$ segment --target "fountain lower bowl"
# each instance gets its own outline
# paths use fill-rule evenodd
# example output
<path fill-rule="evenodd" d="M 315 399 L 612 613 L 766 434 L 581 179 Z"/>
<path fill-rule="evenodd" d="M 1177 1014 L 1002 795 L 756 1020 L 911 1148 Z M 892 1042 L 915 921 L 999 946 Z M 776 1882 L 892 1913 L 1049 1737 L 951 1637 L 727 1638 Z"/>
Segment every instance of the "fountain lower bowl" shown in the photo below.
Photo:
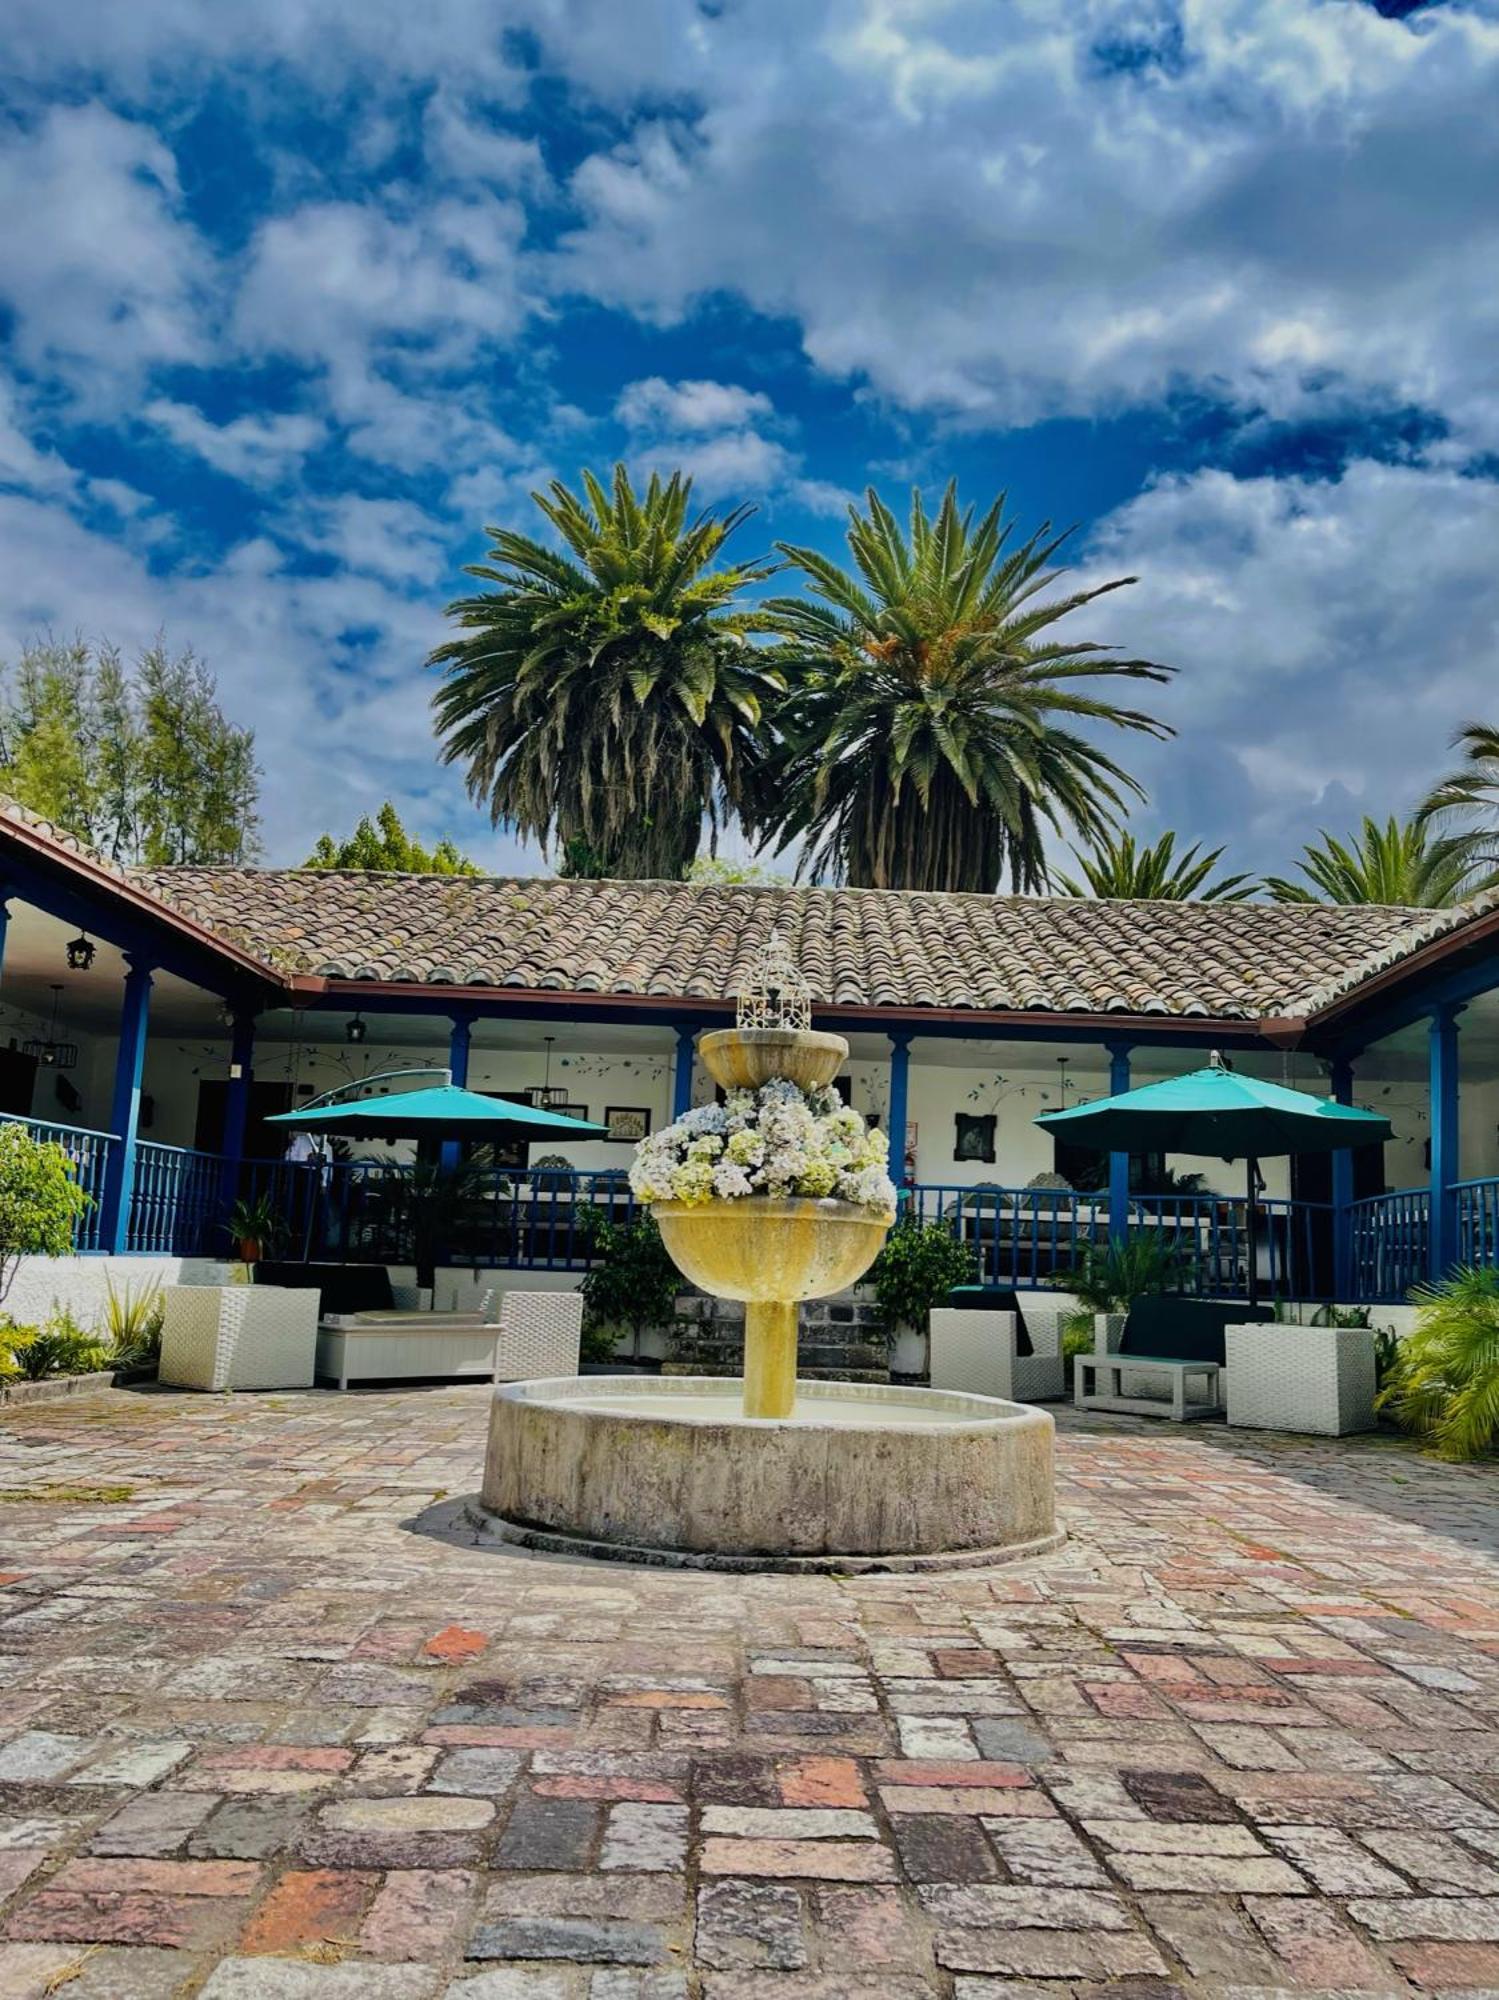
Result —
<path fill-rule="evenodd" d="M 882 1385 L 798 1381 L 792 1417 L 770 1420 L 742 1416 L 737 1384 L 711 1378 L 597 1377 L 534 1381 L 499 1387 L 493 1401 L 482 1495 L 482 1525 L 503 1539 L 542 1549 L 656 1564 L 736 1570 L 899 1570 L 979 1565 L 1039 1553 L 1060 1543 L 1053 1512 L 1053 1419 L 1040 1409 L 980 1396 Z"/>

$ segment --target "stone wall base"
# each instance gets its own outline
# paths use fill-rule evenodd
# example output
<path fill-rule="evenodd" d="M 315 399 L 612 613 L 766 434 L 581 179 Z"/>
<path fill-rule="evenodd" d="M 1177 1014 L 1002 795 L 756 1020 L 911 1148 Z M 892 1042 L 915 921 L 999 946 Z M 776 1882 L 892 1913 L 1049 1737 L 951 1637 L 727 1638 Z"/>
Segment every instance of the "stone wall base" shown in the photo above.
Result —
<path fill-rule="evenodd" d="M 889 1358 L 881 1317 L 868 1288 L 862 1287 L 832 1297 L 804 1302 L 799 1309 L 797 1373 L 800 1379 L 881 1383 L 889 1381 Z M 743 1374 L 744 1304 L 692 1291 L 677 1300 L 677 1322 L 663 1374 L 685 1376 L 737 1377 Z"/>

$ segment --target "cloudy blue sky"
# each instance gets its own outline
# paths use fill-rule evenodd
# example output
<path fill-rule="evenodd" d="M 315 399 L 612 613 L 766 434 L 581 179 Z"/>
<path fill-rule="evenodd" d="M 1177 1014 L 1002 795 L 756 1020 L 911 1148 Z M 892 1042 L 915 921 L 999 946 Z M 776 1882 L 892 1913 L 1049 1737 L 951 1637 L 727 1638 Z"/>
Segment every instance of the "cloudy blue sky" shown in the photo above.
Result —
<path fill-rule="evenodd" d="M 526 524 L 533 486 L 614 459 L 690 466 L 704 498 L 758 502 L 743 553 L 782 537 L 837 545 L 845 500 L 873 479 L 890 495 L 954 475 L 974 499 L 1008 487 L 1021 521 L 1078 521 L 1081 569 L 1142 578 L 1091 616 L 1088 630 L 1181 669 L 1162 705 L 1180 739 L 1132 754 L 1153 795 L 1142 822 L 1228 842 L 1244 862 L 1281 862 L 1316 826 L 1407 807 L 1444 763 L 1452 730 L 1499 707 L 1499 0 L 442 0 L 6 0 L 0 80 L 0 655 L 42 629 L 194 644 L 261 745 L 269 859 L 288 860 L 392 793 L 424 833 L 449 832 L 494 867 L 518 858 L 433 759 L 423 662 L 486 521 Z"/>

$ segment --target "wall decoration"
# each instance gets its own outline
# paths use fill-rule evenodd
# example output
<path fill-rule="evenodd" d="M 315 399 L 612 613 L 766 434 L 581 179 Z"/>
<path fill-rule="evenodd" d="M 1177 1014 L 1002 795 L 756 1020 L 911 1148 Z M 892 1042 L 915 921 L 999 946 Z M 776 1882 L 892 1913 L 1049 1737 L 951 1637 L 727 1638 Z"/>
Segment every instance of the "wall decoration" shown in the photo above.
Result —
<path fill-rule="evenodd" d="M 589 1120 L 589 1110 L 587 1104 L 568 1102 L 551 1107 L 559 1115 L 585 1122 Z"/>
<path fill-rule="evenodd" d="M 975 1114 L 955 1113 L 955 1128 L 954 1160 L 963 1163 L 994 1163 L 996 1158 L 996 1139 L 997 1117 L 993 1114 Z"/>
<path fill-rule="evenodd" d="M 651 1110 L 646 1107 L 625 1107 L 611 1106 L 606 1108 L 604 1116 L 608 1141 L 618 1143 L 637 1143 L 649 1135 L 651 1128 Z"/>

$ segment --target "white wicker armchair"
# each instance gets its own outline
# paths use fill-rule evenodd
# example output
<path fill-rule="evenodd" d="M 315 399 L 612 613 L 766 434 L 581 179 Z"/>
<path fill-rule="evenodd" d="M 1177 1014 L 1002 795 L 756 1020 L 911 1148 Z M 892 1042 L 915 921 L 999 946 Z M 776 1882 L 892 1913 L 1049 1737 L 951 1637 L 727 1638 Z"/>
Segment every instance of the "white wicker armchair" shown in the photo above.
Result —
<path fill-rule="evenodd" d="M 929 1378 L 932 1389 L 952 1390 L 1022 1402 L 1058 1399 L 1064 1395 L 1064 1374 L 1061 1347 L 1061 1313 L 1058 1309 L 1026 1307 L 1025 1322 L 1033 1352 L 1029 1356 L 1017 1354 L 1017 1315 L 1011 1312 L 946 1307 L 933 1309 L 929 1316 Z"/>
<path fill-rule="evenodd" d="M 500 1296 L 497 1337 L 494 1350 L 493 1381 L 500 1383 L 578 1374 L 583 1304 L 581 1292 L 532 1292 L 507 1290 Z M 484 1301 L 484 1318 L 490 1322 L 492 1294 Z"/>

